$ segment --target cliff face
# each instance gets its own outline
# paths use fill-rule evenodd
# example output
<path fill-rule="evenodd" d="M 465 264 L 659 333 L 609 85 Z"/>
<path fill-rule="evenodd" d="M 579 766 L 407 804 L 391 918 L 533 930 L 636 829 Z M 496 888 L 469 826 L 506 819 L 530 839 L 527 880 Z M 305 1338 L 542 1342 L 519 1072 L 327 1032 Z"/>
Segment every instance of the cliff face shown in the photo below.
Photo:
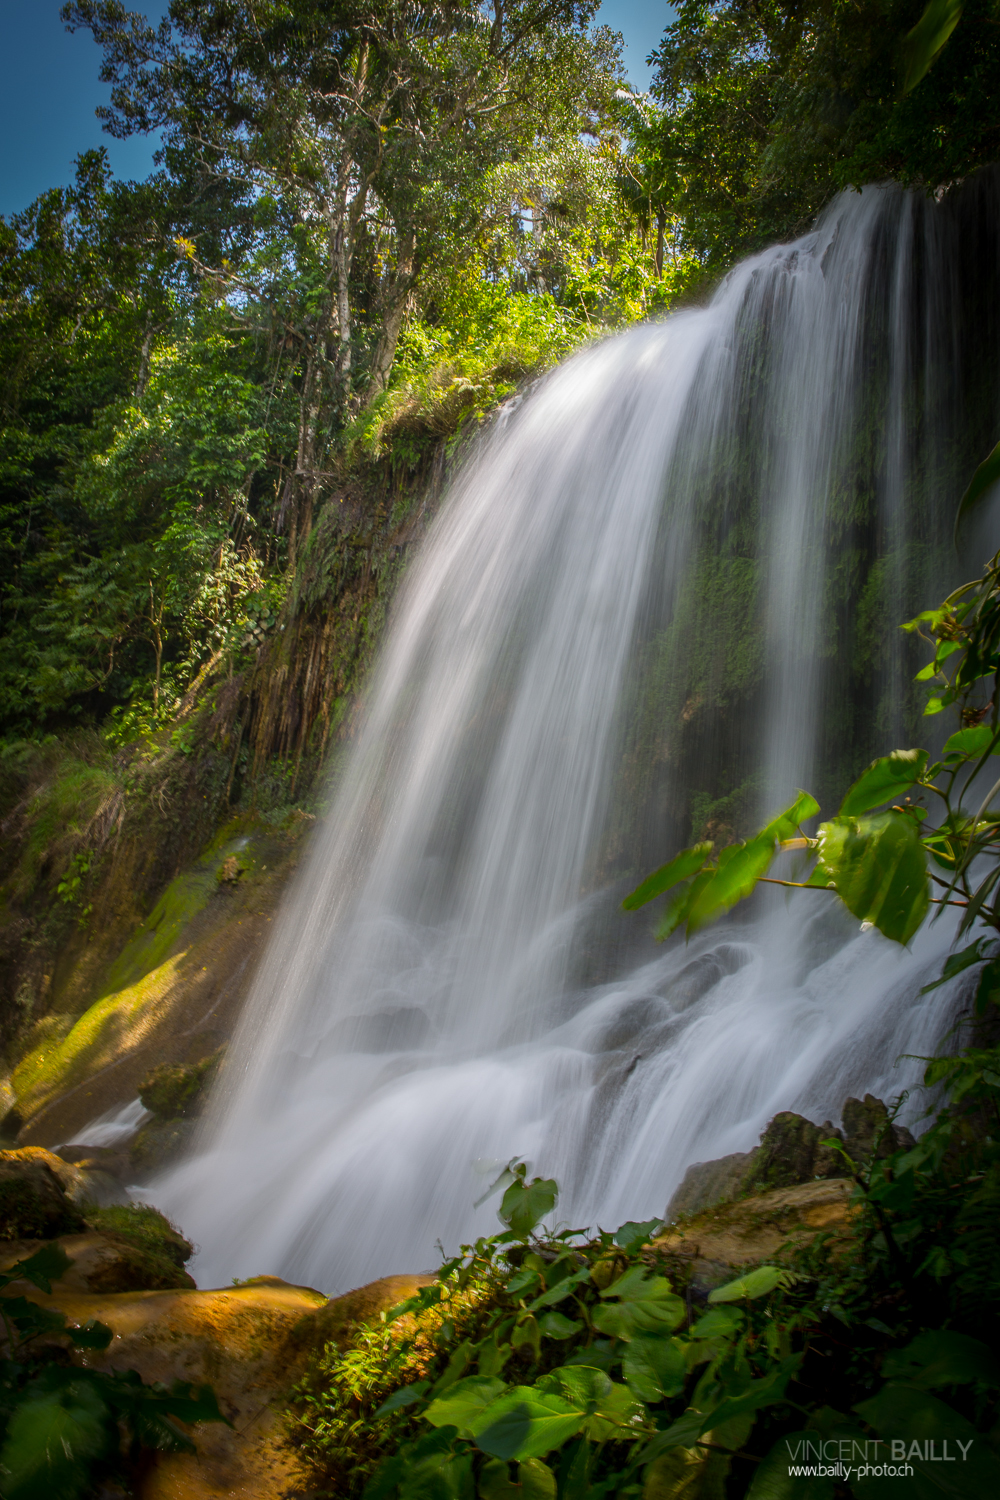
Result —
<path fill-rule="evenodd" d="M 361 692 L 411 546 L 421 535 L 440 495 L 447 467 L 444 441 L 435 433 L 424 443 L 411 443 L 404 462 L 391 449 L 383 462 L 357 462 L 321 510 L 299 554 L 280 615 L 259 630 L 239 672 L 222 660 L 198 678 L 169 729 L 117 749 L 96 730 L 77 730 L 59 739 L 4 746 L 0 758 L 0 1031 L 5 1076 L 0 1076 L 0 1131 L 7 1140 L 49 1145 L 64 1141 L 91 1120 L 134 1099 L 142 1076 L 161 1063 L 194 1064 L 223 1046 L 232 1032 L 278 904 L 321 806 L 324 777 L 353 732 Z"/>

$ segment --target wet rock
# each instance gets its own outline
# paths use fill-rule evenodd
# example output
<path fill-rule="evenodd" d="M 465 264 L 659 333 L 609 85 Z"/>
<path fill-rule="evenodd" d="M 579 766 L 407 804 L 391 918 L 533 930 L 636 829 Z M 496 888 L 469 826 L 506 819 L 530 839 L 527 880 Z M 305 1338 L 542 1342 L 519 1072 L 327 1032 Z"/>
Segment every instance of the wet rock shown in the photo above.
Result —
<path fill-rule="evenodd" d="M 135 1180 L 142 1181 L 183 1155 L 193 1138 L 197 1124 L 194 1118 L 163 1121 L 154 1119 L 142 1127 L 132 1141 L 129 1157 L 131 1174 Z"/>
<path fill-rule="evenodd" d="M 846 1150 L 855 1162 L 865 1161 L 875 1149 L 876 1157 L 883 1159 L 897 1150 L 912 1148 L 916 1143 L 911 1133 L 905 1127 L 889 1122 L 887 1105 L 870 1094 L 866 1094 L 863 1101 L 848 1097 L 843 1108 L 843 1121 Z"/>
<path fill-rule="evenodd" d="M 840 1150 L 824 1141 L 840 1141 L 855 1163 L 868 1159 L 878 1138 L 877 1155 L 881 1158 L 916 1144 L 907 1128 L 890 1122 L 885 1104 L 869 1094 L 861 1101 L 849 1097 L 843 1108 L 843 1133 L 828 1120 L 819 1126 L 790 1110 L 777 1114 L 768 1124 L 757 1147 L 746 1153 L 737 1153 L 709 1162 L 692 1164 L 665 1211 L 668 1222 L 723 1202 L 732 1202 L 744 1196 L 821 1179 L 841 1178 L 850 1169 Z"/>
<path fill-rule="evenodd" d="M 666 1211 L 666 1217 L 669 1221 L 721 1202 L 728 1202 L 741 1196 L 745 1191 L 759 1157 L 759 1147 L 748 1153 L 735 1153 L 713 1161 L 692 1164 L 686 1171 L 684 1179 L 673 1195 Z"/>
<path fill-rule="evenodd" d="M 81 1172 L 42 1147 L 31 1147 L 0 1152 L 0 1240 L 47 1239 L 83 1231 L 86 1225 L 74 1198 L 83 1195 L 86 1180 Z"/>
<path fill-rule="evenodd" d="M 148 1073 L 140 1083 L 138 1091 L 141 1104 L 159 1121 L 171 1121 L 191 1117 L 199 1111 L 208 1087 L 217 1072 L 222 1054 L 221 1048 L 195 1064 L 162 1064 Z"/>

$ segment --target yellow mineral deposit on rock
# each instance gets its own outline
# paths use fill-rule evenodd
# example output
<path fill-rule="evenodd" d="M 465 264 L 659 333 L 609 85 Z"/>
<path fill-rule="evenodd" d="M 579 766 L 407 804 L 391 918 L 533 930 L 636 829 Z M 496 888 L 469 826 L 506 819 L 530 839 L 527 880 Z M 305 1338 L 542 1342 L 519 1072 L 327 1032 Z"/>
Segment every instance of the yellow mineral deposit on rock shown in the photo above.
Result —
<path fill-rule="evenodd" d="M 145 1381 L 210 1383 L 231 1426 L 214 1423 L 196 1424 L 191 1431 L 197 1453 L 157 1453 L 136 1491 L 137 1500 L 283 1500 L 302 1495 L 309 1485 L 295 1448 L 288 1442 L 283 1414 L 293 1385 L 301 1377 L 311 1350 L 346 1337 L 358 1323 L 408 1297 L 433 1278 L 401 1275 L 389 1277 L 329 1301 L 322 1293 L 266 1276 L 225 1289 L 153 1291 L 100 1295 L 71 1288 L 66 1277 L 49 1296 L 22 1284 L 10 1290 L 64 1313 L 70 1322 L 81 1324 L 94 1317 L 111 1328 L 114 1337 L 106 1352 L 75 1351 L 74 1360 L 97 1370 L 136 1370 Z"/>
<path fill-rule="evenodd" d="M 855 1184 L 848 1178 L 830 1178 L 750 1196 L 738 1201 L 719 1204 L 692 1215 L 671 1226 L 652 1243 L 665 1252 L 694 1262 L 695 1275 L 709 1282 L 725 1280 L 729 1269 L 773 1260 L 782 1253 L 807 1244 L 823 1232 L 838 1240 L 847 1238 L 850 1209 L 848 1204 Z"/>

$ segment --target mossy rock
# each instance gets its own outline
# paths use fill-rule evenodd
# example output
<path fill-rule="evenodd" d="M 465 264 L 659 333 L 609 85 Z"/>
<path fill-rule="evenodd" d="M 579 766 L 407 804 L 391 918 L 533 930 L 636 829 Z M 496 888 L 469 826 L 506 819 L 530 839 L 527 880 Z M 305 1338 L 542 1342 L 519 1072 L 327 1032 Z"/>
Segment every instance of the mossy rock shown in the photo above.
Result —
<path fill-rule="evenodd" d="M 89 1279 L 92 1290 L 103 1293 L 191 1288 L 196 1285 L 184 1268 L 194 1248 L 165 1217 L 151 1205 L 134 1203 L 127 1205 L 114 1205 L 88 1213 L 89 1226 L 120 1247 L 119 1258 Z"/>
<path fill-rule="evenodd" d="M 193 1138 L 196 1122 L 192 1117 L 163 1121 L 154 1118 L 142 1127 L 131 1143 L 129 1154 L 131 1171 L 140 1176 L 147 1176 L 173 1161 L 183 1153 Z"/>
<path fill-rule="evenodd" d="M 85 1226 L 79 1211 L 69 1199 L 61 1182 L 43 1160 L 25 1159 L 24 1153 L 13 1151 L 0 1153 L 0 1240 L 45 1239 L 80 1232 Z"/>
<path fill-rule="evenodd" d="M 146 1075 L 139 1085 L 139 1097 L 143 1105 L 159 1121 L 167 1122 L 189 1118 L 198 1112 L 208 1086 L 216 1073 L 221 1057 L 221 1050 L 195 1064 L 162 1064 Z"/>

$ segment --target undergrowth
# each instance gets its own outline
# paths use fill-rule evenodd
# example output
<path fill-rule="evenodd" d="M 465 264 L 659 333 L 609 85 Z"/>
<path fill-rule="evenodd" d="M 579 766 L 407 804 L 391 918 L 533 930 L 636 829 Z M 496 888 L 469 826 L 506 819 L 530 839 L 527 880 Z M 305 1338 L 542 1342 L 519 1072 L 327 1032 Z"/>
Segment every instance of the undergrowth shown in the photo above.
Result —
<path fill-rule="evenodd" d="M 315 1471 L 318 1493 L 378 1500 L 487 1500 L 516 1495 L 546 1500 L 625 1496 L 654 1500 L 871 1500 L 902 1493 L 972 1500 L 1000 1492 L 1000 1365 L 993 1354 L 1000 1332 L 1000 1111 L 1000 1048 L 978 1046 L 927 1064 L 926 1085 L 952 1096 L 914 1147 L 880 1157 L 881 1138 L 861 1167 L 844 1155 L 844 1174 L 856 1181 L 850 1226 L 705 1293 L 688 1260 L 671 1253 L 656 1221 L 595 1233 L 541 1227 L 557 1201 L 555 1181 L 527 1178 L 522 1164 L 508 1167 L 500 1216 L 506 1231 L 463 1248 L 418 1295 L 360 1329 L 346 1348 L 328 1343 L 297 1388 L 291 1419 L 294 1435 Z M 827 1471 L 810 1475 L 792 1473 L 802 1455 Z"/>

